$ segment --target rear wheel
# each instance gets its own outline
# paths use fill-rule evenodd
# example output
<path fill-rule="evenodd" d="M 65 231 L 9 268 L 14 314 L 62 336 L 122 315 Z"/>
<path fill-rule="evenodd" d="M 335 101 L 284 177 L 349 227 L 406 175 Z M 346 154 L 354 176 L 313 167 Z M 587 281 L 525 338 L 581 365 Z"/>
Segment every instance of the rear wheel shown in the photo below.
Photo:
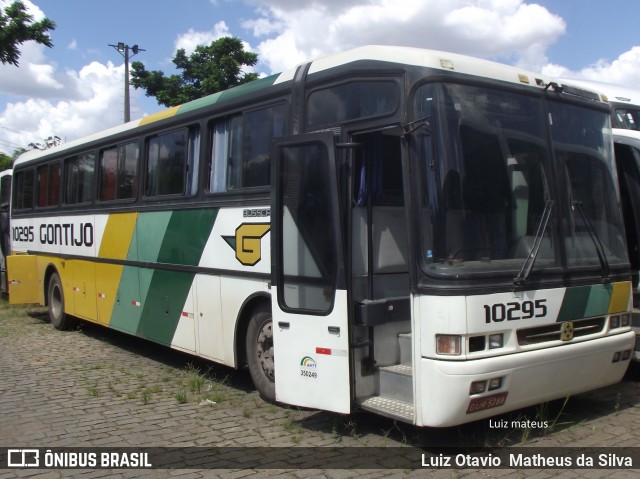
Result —
<path fill-rule="evenodd" d="M 249 369 L 253 382 L 261 396 L 267 400 L 271 401 L 275 401 L 275 369 L 273 340 L 272 317 L 271 312 L 260 309 L 253 313 L 248 326 L 246 341 L 247 360 Z"/>
<path fill-rule="evenodd" d="M 59 330 L 66 330 L 73 326 L 74 321 L 72 317 L 65 313 L 65 307 L 64 294 L 61 280 L 58 273 L 53 273 L 49 281 L 47 293 L 47 297 L 49 310 L 49 314 L 52 325 Z"/>

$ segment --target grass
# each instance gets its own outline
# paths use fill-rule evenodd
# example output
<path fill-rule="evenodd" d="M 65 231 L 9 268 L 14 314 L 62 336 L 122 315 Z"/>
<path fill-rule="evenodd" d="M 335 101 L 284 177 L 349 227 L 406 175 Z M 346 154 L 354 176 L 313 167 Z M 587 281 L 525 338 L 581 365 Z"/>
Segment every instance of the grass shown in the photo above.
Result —
<path fill-rule="evenodd" d="M 187 369 L 187 382 L 192 393 L 196 393 L 200 394 L 206 381 L 205 375 L 201 374 L 200 370 L 196 368 L 190 364 Z"/>
<path fill-rule="evenodd" d="M 180 389 L 175 393 L 175 397 L 176 401 L 180 404 L 184 404 L 188 402 L 187 391 L 184 389 Z"/>
<path fill-rule="evenodd" d="M 98 397 L 100 394 L 97 384 L 93 384 L 86 387 L 86 390 L 88 394 L 92 397 Z"/>

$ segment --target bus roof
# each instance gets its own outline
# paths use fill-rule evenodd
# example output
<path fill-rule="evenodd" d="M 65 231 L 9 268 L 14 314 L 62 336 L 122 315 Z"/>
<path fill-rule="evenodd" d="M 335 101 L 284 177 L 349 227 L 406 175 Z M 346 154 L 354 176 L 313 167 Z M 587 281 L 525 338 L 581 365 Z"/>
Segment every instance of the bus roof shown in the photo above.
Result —
<path fill-rule="evenodd" d="M 632 105 L 640 105 L 640 90 L 633 89 L 628 87 L 610 83 L 587 80 L 571 79 L 564 79 L 561 81 L 572 84 L 577 86 L 584 87 L 597 91 L 606 96 L 607 101 L 611 102 L 624 103 Z"/>
<path fill-rule="evenodd" d="M 312 60 L 308 71 L 308 76 L 359 61 L 378 61 L 398 65 L 424 67 L 455 72 L 540 88 L 544 88 L 552 79 L 523 69 L 491 61 L 453 53 L 408 47 L 370 45 Z M 299 66 L 294 68 L 263 78 L 177 106 L 141 118 L 46 150 L 34 150 L 26 152 L 15 160 L 14 167 L 24 163 L 34 161 L 44 156 L 65 151 L 81 145 L 135 129 L 142 126 L 243 96 L 279 84 L 292 81 Z"/>

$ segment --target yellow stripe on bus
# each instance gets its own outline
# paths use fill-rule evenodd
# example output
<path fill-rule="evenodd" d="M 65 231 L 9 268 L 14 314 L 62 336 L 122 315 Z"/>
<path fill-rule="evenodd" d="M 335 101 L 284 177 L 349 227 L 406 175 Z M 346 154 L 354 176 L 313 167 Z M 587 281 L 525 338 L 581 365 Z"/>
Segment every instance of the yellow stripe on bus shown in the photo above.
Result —
<path fill-rule="evenodd" d="M 138 213 L 116 213 L 109 216 L 101 243 L 98 255 L 100 258 L 121 259 L 126 259 L 128 254 L 129 249 L 136 223 Z"/>
<path fill-rule="evenodd" d="M 139 126 L 146 125 L 157 121 L 175 116 L 180 106 L 175 106 L 177 107 L 172 107 L 162 111 L 146 116 L 140 120 Z"/>
<path fill-rule="evenodd" d="M 134 233 L 138 213 L 116 213 L 109 215 L 97 257 L 122 260 L 126 259 Z M 100 263 L 96 263 L 95 268 L 96 287 L 95 291 L 97 306 L 97 319 L 99 323 L 105 325 L 109 325 L 117 297 L 117 293 L 124 266 Z"/>
<path fill-rule="evenodd" d="M 609 306 L 608 314 L 609 314 L 627 311 L 631 295 L 631 286 L 630 282 L 617 282 L 613 284 L 613 289 Z"/>

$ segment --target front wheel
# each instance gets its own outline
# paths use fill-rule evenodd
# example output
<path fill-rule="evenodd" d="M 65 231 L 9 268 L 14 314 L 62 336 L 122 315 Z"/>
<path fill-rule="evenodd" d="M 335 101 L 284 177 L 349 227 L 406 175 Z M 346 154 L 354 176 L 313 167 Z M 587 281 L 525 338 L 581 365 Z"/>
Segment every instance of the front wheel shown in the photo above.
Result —
<path fill-rule="evenodd" d="M 47 296 L 50 320 L 54 327 L 59 330 L 66 330 L 73 326 L 74 321 L 72 317 L 65 313 L 65 307 L 64 294 L 61 280 L 58 273 L 54 273 L 50 278 L 47 291 Z"/>
<path fill-rule="evenodd" d="M 252 316 L 249 322 L 246 339 L 247 360 L 249 369 L 253 382 L 261 396 L 265 399 L 271 401 L 275 401 L 275 382 L 273 334 L 273 326 L 272 315 L 270 311 L 258 310 Z"/>

